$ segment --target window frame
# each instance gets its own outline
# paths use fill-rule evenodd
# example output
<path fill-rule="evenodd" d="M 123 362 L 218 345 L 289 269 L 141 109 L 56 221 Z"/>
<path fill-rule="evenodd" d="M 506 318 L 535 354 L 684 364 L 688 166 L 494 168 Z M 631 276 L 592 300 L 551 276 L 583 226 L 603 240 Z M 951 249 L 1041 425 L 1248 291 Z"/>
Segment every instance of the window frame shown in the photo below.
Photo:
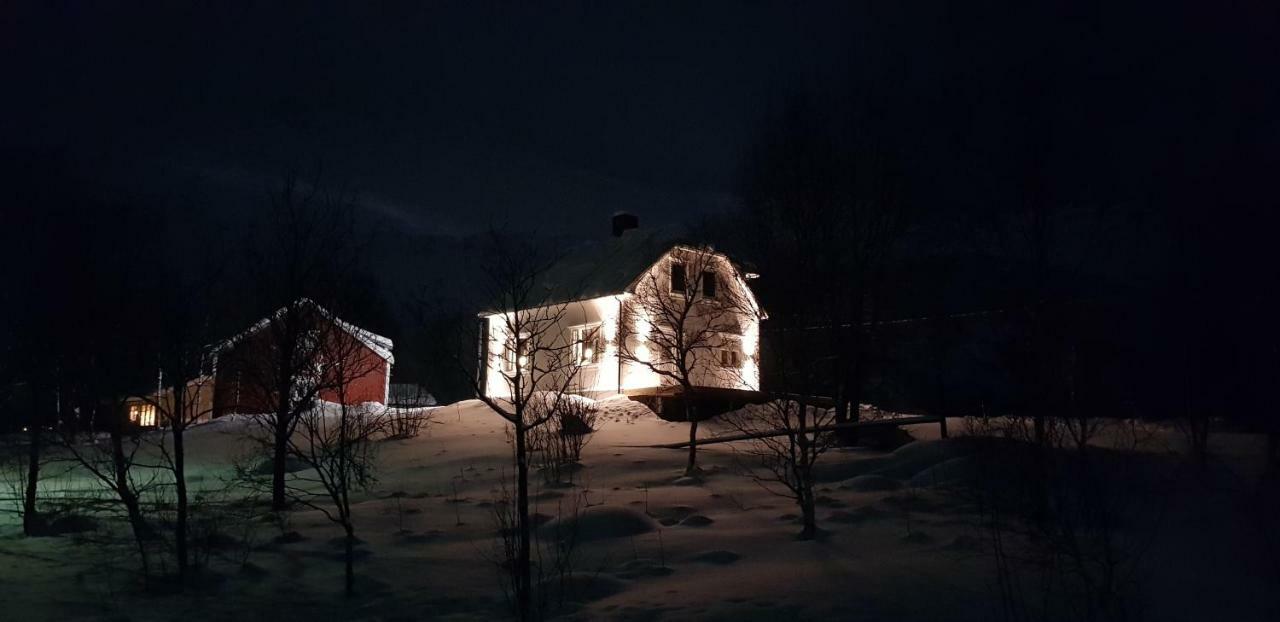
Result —
<path fill-rule="evenodd" d="M 672 259 L 668 273 L 669 287 L 669 293 L 673 295 L 685 296 L 688 292 L 688 271 L 686 263 L 676 259 Z M 680 275 L 681 287 L 676 288 L 676 280 L 677 268 Z"/>
<path fill-rule="evenodd" d="M 719 291 L 718 276 L 716 270 L 703 270 L 702 273 L 700 287 L 703 298 L 712 299 L 716 299 Z M 708 293 L 708 284 L 711 290 Z"/>
<path fill-rule="evenodd" d="M 604 344 L 601 333 L 602 322 L 595 322 L 570 326 L 571 355 L 575 364 L 581 367 L 593 366 L 599 364 L 603 354 Z M 590 361 L 584 360 L 583 354 L 588 340 L 584 338 L 591 332 L 592 355 Z"/>
<path fill-rule="evenodd" d="M 520 368 L 519 359 L 521 355 L 519 352 L 520 346 L 520 342 L 523 340 L 527 349 L 527 341 L 530 337 L 530 334 L 524 333 L 521 339 L 506 339 L 503 343 L 502 364 L 502 373 L 509 374 L 513 374 Z"/>
<path fill-rule="evenodd" d="M 736 368 L 741 367 L 747 355 L 741 350 L 741 341 L 726 339 L 722 345 L 716 349 L 716 361 L 719 366 L 723 368 Z"/>
<path fill-rule="evenodd" d="M 136 402 L 129 405 L 129 418 L 131 422 L 140 427 L 154 427 L 156 424 L 156 409 L 154 404 L 143 402 Z"/>

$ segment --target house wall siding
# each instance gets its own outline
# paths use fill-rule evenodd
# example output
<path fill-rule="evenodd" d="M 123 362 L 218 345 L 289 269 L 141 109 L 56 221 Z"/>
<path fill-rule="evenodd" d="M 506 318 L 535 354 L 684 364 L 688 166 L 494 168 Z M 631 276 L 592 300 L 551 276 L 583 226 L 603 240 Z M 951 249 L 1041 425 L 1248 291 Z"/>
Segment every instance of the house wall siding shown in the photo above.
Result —
<path fill-rule="evenodd" d="M 670 378 L 656 373 L 642 364 L 621 362 L 618 356 L 618 339 L 626 339 L 628 349 L 634 352 L 644 339 L 638 336 L 652 329 L 635 297 L 649 295 L 668 295 L 670 284 L 670 260 L 687 250 L 673 249 L 637 277 L 636 294 L 621 294 L 567 303 L 553 333 L 558 335 L 559 345 L 569 344 L 572 327 L 588 324 L 599 324 L 601 339 L 604 345 L 599 362 L 582 368 L 571 390 L 590 397 L 598 397 L 665 386 L 673 382 Z M 750 390 L 759 390 L 758 355 L 759 317 L 745 312 L 738 318 L 742 334 L 731 336 L 731 341 L 741 352 L 741 367 L 722 371 L 707 354 L 695 364 L 694 382 L 698 386 Z M 486 317 L 488 343 L 478 349 L 484 359 L 483 395 L 509 399 L 510 384 L 502 369 L 507 347 L 507 321 L 503 314 L 494 314 Z M 717 278 L 722 287 L 733 288 L 733 293 L 753 298 L 746 283 L 725 258 L 716 268 Z"/>

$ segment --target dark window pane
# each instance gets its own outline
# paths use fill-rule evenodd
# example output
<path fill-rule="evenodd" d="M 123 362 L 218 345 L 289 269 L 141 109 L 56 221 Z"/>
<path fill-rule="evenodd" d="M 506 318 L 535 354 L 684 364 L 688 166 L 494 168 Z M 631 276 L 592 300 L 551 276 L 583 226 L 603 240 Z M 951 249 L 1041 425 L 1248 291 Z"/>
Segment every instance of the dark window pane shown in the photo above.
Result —
<path fill-rule="evenodd" d="M 716 281 L 716 273 L 709 271 L 703 272 L 702 281 L 702 288 L 704 297 L 710 298 L 714 298 L 716 295 L 717 282 Z"/>
<path fill-rule="evenodd" d="M 671 268 L 671 291 L 674 292 L 684 293 L 686 290 L 686 276 L 684 263 L 672 263 Z"/>

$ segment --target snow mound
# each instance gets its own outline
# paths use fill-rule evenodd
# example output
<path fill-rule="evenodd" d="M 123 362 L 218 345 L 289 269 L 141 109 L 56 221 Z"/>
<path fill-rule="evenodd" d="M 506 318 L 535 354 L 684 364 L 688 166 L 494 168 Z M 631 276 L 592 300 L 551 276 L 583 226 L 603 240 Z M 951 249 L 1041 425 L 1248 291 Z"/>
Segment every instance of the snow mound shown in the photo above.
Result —
<path fill-rule="evenodd" d="M 607 397 L 596 402 L 597 411 L 601 417 L 611 420 L 623 421 L 633 423 L 642 419 L 657 419 L 657 415 L 642 403 L 635 401 L 624 395 L 615 395 Z"/>
<path fill-rule="evenodd" d="M 741 559 L 740 555 L 734 552 L 726 550 L 712 550 L 690 556 L 688 560 L 693 562 L 704 563 L 715 565 L 726 565 L 731 564 Z"/>
<path fill-rule="evenodd" d="M 939 463 L 920 472 L 911 478 L 911 485 L 915 487 L 930 487 L 963 485 L 977 480 L 981 475 L 981 466 L 976 458 L 972 456 L 960 456 Z"/>
<path fill-rule="evenodd" d="M 858 524 L 873 520 L 886 518 L 889 515 L 883 511 L 871 506 L 866 506 L 850 511 L 839 510 L 831 513 L 827 518 L 828 522 L 844 524 Z"/>
<path fill-rule="evenodd" d="M 983 550 L 983 541 L 969 535 L 961 534 L 954 537 L 951 542 L 941 547 L 943 550 L 952 551 L 965 551 L 963 552 Z"/>
<path fill-rule="evenodd" d="M 896 479 L 876 474 L 868 474 L 854 477 L 842 483 L 838 488 L 862 492 L 872 492 L 893 491 L 902 488 L 903 483 Z"/>
<path fill-rule="evenodd" d="M 703 527 L 711 525 L 714 521 L 714 520 L 703 515 L 694 514 L 684 519 L 679 524 L 684 526 L 693 527 Z"/>
<path fill-rule="evenodd" d="M 891 464 L 891 459 L 888 455 L 875 457 L 841 461 L 832 460 L 827 462 L 820 461 L 814 467 L 816 481 L 821 482 L 840 482 L 858 476 L 874 472 Z"/>
<path fill-rule="evenodd" d="M 737 409 L 725 412 L 719 417 L 724 420 L 743 419 L 753 420 L 771 419 L 781 413 L 784 408 L 796 412 L 796 407 L 794 403 L 785 403 L 776 400 L 771 402 L 752 404 L 747 404 Z M 826 420 L 830 418 L 829 409 L 819 409 L 819 413 L 818 419 Z"/>
<path fill-rule="evenodd" d="M 577 603 L 587 603 L 602 599 L 620 593 L 625 590 L 626 584 L 615 578 L 598 574 L 592 574 L 574 573 L 561 578 L 554 578 L 548 579 L 539 584 L 539 588 L 548 598 L 548 602 L 555 602 L 562 601 Z"/>
<path fill-rule="evenodd" d="M 934 541 L 933 537 L 926 533 L 921 531 L 915 530 L 901 537 L 899 541 L 906 544 L 930 544 Z"/>
<path fill-rule="evenodd" d="M 639 558 L 628 561 L 612 573 L 616 577 L 624 579 L 637 579 L 649 577 L 657 577 L 666 576 L 672 574 L 673 569 L 655 560 L 643 558 Z"/>
<path fill-rule="evenodd" d="M 917 441 L 903 446 L 893 452 L 884 466 L 872 473 L 897 478 L 908 479 L 928 468 L 951 459 L 971 454 L 977 449 L 975 443 L 960 439 L 946 439 L 933 441 Z"/>
<path fill-rule="evenodd" d="M 587 541 L 627 537 L 650 532 L 656 528 L 654 521 L 646 515 L 628 508 L 609 506 L 592 507 L 580 515 L 560 518 L 550 521 L 540 529 L 543 533 L 555 537 L 574 537 L 579 541 Z"/>

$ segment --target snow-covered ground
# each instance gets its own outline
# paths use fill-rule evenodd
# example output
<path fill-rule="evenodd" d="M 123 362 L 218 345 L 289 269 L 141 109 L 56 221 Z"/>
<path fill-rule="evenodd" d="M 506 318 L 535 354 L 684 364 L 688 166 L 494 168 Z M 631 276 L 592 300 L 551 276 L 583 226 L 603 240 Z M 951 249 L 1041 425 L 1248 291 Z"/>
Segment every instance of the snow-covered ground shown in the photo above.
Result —
<path fill-rule="evenodd" d="M 679 481 L 686 451 L 635 447 L 686 439 L 687 426 L 661 420 L 639 404 L 622 398 L 600 401 L 602 423 L 586 447 L 577 487 L 538 487 L 535 512 L 554 518 L 579 499 L 584 503 L 574 564 L 589 597 L 564 615 L 579 620 L 987 620 L 1001 617 L 994 567 L 979 517 L 933 484 L 955 474 L 965 443 L 937 440 L 937 423 L 906 429 L 918 441 L 891 453 L 866 450 L 834 450 L 823 459 L 818 518 L 826 537 L 810 542 L 796 541 L 795 508 L 789 500 L 771 495 L 740 470 L 744 459 L 735 443 L 706 446 L 699 454 L 706 476 L 699 482 Z M 192 595 L 144 595 L 128 583 L 134 563 L 126 548 L 111 548 L 75 537 L 21 539 L 11 514 L 0 527 L 0 618 L 11 620 L 307 620 L 494 619 L 506 611 L 493 554 L 496 529 L 491 504 L 511 466 L 506 423 L 474 399 L 431 410 L 433 421 L 418 438 L 380 442 L 378 486 L 360 495 L 355 510 L 360 547 L 358 597 L 341 597 L 340 530 L 315 511 L 295 511 L 285 526 L 260 521 L 248 526 L 252 547 L 224 544 L 203 587 Z M 1158 525 L 1126 526 L 1151 533 L 1139 580 L 1141 617 L 1160 620 L 1277 619 L 1276 569 L 1267 565 L 1265 532 L 1280 524 L 1252 526 L 1244 503 L 1262 440 L 1249 435 L 1218 435 L 1215 449 L 1227 465 L 1182 487 L 1182 461 L 1166 455 L 1176 435 L 1164 429 L 1147 441 L 1140 460 L 1169 475 L 1171 504 Z M 233 416 L 193 429 L 187 437 L 192 486 L 211 496 L 224 487 L 236 463 L 253 452 L 249 418 Z M 65 488 L 91 485 L 86 479 L 67 474 L 49 485 Z M 705 435 L 726 431 L 713 422 L 703 426 Z M 961 420 L 950 421 L 953 436 L 966 431 Z"/>

